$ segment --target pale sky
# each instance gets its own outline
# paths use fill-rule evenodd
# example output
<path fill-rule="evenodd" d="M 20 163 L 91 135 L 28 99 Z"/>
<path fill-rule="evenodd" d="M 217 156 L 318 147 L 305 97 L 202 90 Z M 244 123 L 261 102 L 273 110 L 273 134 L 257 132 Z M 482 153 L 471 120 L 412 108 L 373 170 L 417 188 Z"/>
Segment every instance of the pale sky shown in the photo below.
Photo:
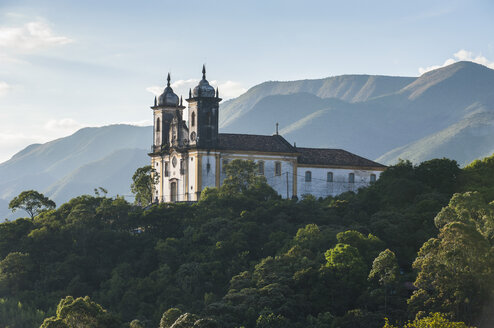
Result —
<path fill-rule="evenodd" d="M 187 91 L 201 76 L 202 64 L 206 63 L 208 80 L 219 86 L 222 98 L 231 98 L 266 80 L 290 80 L 320 78 L 344 74 L 369 74 L 418 76 L 427 70 L 460 60 L 472 60 L 494 68 L 494 1 L 432 1 L 347 1 L 293 1 L 289 0 L 233 1 L 174 1 L 32 0 L 0 0 L 0 163 L 27 145 L 69 135 L 81 127 L 116 123 L 151 124 L 153 94 L 163 89 L 167 72 L 171 72 L 173 86 L 177 94 L 187 96 Z"/>

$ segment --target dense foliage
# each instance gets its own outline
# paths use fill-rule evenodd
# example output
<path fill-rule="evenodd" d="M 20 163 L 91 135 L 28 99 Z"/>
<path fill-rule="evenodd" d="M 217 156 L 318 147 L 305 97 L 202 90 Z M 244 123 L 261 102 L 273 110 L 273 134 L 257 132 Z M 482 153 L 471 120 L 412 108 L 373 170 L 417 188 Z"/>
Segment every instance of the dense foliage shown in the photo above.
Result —
<path fill-rule="evenodd" d="M 53 209 L 57 206 L 53 201 L 46 197 L 42 194 L 34 190 L 22 191 L 18 196 L 17 196 L 12 199 L 9 204 L 9 207 L 13 212 L 19 209 L 26 211 L 32 219 L 43 211 L 46 210 Z"/>
<path fill-rule="evenodd" d="M 21 219 L 0 224 L 0 323 L 11 328 L 39 326 L 43 318 L 52 317 L 46 322 L 68 321 L 72 312 L 60 309 L 79 307 L 92 314 L 96 320 L 111 320 L 127 327 L 368 327 L 384 327 L 386 316 L 392 325 L 403 326 L 417 314 L 423 319 L 430 312 L 448 313 L 453 320 L 475 325 L 481 321 L 493 290 L 493 268 L 494 206 L 490 192 L 494 177 L 474 183 L 467 178 L 489 170 L 494 171 L 494 161 L 486 161 L 461 171 L 453 160 L 431 160 L 414 167 L 410 162 L 401 162 L 385 171 L 377 182 L 356 194 L 347 193 L 335 198 L 318 199 L 308 196 L 297 201 L 281 199 L 264 181 L 249 174 L 250 166 L 237 163 L 237 170 L 248 171 L 233 177 L 220 189 L 206 189 L 197 204 L 160 204 L 143 209 L 120 199 L 86 195 L 75 198 L 55 209 L 40 213 L 33 219 Z M 6 311 L 14 311 L 17 303 L 19 311 L 30 312 L 24 316 L 5 316 Z"/>

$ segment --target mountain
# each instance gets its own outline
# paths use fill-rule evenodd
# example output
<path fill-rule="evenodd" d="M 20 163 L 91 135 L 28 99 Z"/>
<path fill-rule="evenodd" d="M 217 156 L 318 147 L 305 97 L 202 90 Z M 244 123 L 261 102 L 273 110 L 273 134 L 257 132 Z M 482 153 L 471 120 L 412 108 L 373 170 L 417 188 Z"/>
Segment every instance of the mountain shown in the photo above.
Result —
<path fill-rule="evenodd" d="M 395 163 L 398 158 L 409 159 L 418 162 L 433 158 L 440 154 L 449 154 L 460 163 L 468 163 L 477 158 L 489 154 L 494 143 L 487 137 L 480 140 L 475 134 L 475 124 L 480 124 L 479 118 L 484 116 L 483 129 L 492 129 L 493 125 L 489 118 L 494 109 L 494 71 L 484 66 L 470 62 L 460 62 L 426 73 L 419 77 L 398 77 L 351 75 L 332 77 L 325 79 L 288 82 L 267 82 L 253 87 L 240 97 L 224 103 L 221 108 L 221 126 L 223 131 L 233 132 L 270 134 L 274 132 L 276 122 L 280 122 L 280 132 L 284 137 L 300 146 L 344 148 L 352 152 L 389 164 Z M 454 147 L 443 143 L 460 140 L 465 150 L 445 151 Z"/>
<path fill-rule="evenodd" d="M 280 123 L 280 133 L 288 140 L 298 146 L 342 148 L 385 164 L 395 164 L 400 158 L 419 162 L 438 157 L 452 158 L 464 165 L 478 158 L 490 155 L 494 152 L 494 70 L 469 62 L 460 62 L 426 73 L 419 77 L 399 77 L 360 75 L 344 75 L 322 79 L 285 82 L 266 82 L 253 87 L 244 94 L 220 105 L 221 132 L 260 134 L 271 134 L 275 132 L 275 123 Z M 8 201 L 23 190 L 35 189 L 53 198 L 57 203 L 64 202 L 76 195 L 87 193 L 92 194 L 94 188 L 101 187 L 108 189 L 110 195 L 129 195 L 131 177 L 136 168 L 150 163 L 146 153 L 152 141 L 152 128 L 123 125 L 112 125 L 104 127 L 81 129 L 72 135 L 43 144 L 30 145 L 0 165 L 0 218 L 9 216 Z"/>
<path fill-rule="evenodd" d="M 149 164 L 147 153 L 152 135 L 152 128 L 126 125 L 111 125 L 106 127 L 88 128 L 83 128 L 72 135 L 43 144 L 30 145 L 0 165 L 0 199 L 7 202 L 23 190 L 35 189 L 50 197 L 57 203 L 62 203 L 77 195 L 84 194 L 93 194 L 93 189 L 101 186 L 108 190 L 110 195 L 129 195 L 132 175 L 138 167 Z M 7 217 L 10 213 L 0 201 L 0 218 Z"/>
<path fill-rule="evenodd" d="M 392 150 L 376 159 L 378 162 L 389 163 L 395 163 L 400 159 L 408 159 L 413 162 L 418 163 L 426 159 L 447 157 L 455 159 L 459 162 L 460 166 L 464 166 L 470 163 L 473 159 L 486 157 L 494 154 L 494 112 L 480 112 L 467 117 L 443 130 L 412 143 Z"/>
<path fill-rule="evenodd" d="M 245 115 L 260 101 L 266 97 L 276 95 L 286 95 L 304 93 L 312 94 L 320 98 L 335 98 L 343 100 L 347 102 L 358 102 L 398 91 L 415 80 L 414 78 L 406 77 L 375 76 L 367 75 L 342 75 L 323 79 L 280 82 L 271 81 L 260 84 L 249 89 L 248 92 L 234 99 L 227 101 L 221 106 L 220 127 L 232 132 L 237 126 L 241 126 Z"/>

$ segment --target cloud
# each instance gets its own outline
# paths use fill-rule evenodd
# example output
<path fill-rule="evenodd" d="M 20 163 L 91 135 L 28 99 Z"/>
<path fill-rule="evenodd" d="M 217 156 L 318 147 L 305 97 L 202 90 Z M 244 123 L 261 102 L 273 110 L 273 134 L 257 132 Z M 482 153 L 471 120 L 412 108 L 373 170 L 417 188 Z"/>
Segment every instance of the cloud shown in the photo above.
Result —
<path fill-rule="evenodd" d="M 242 86 L 241 83 L 233 81 L 228 81 L 221 83 L 216 82 L 218 81 L 211 81 L 211 85 L 212 85 L 219 88 L 220 97 L 226 100 L 228 99 L 235 98 L 239 96 L 247 91 L 247 89 Z"/>
<path fill-rule="evenodd" d="M 39 18 L 38 20 L 29 22 L 21 26 L 15 27 L 0 27 L 0 47 L 17 51 L 30 51 L 51 46 L 65 45 L 74 41 L 68 37 L 55 35 L 47 22 Z"/>
<path fill-rule="evenodd" d="M 469 61 L 483 65 L 488 67 L 494 70 L 494 61 L 490 61 L 485 57 L 481 55 L 473 55 L 475 53 L 462 49 L 452 55 L 455 58 L 450 58 L 446 60 L 442 65 L 434 65 L 423 68 L 424 67 L 419 67 L 419 73 L 422 74 L 432 70 L 447 66 L 459 61 Z"/>
<path fill-rule="evenodd" d="M 12 87 L 10 85 L 3 81 L 0 81 L 0 97 L 5 95 L 10 91 Z"/>
<path fill-rule="evenodd" d="M 237 97 L 247 91 L 247 89 L 243 87 L 241 83 L 233 81 L 229 81 L 221 82 L 214 80 L 209 82 L 214 88 L 219 87 L 220 97 L 225 100 Z M 170 84 L 177 95 L 187 97 L 190 89 L 192 89 L 199 83 L 199 79 L 188 79 L 186 80 L 178 80 Z M 151 86 L 146 89 L 147 91 L 157 96 L 161 95 L 165 87 L 155 86 Z"/>
<path fill-rule="evenodd" d="M 147 120 L 133 121 L 125 121 L 117 123 L 119 124 L 124 124 L 136 126 L 141 126 L 141 127 L 153 125 L 153 121 L 152 120 L 146 119 Z"/>
<path fill-rule="evenodd" d="M 64 118 L 62 119 L 53 119 L 46 122 L 44 126 L 45 129 L 50 131 L 73 132 L 83 127 L 82 125 L 73 119 L 69 118 Z"/>
<path fill-rule="evenodd" d="M 164 88 L 163 87 L 155 86 L 149 86 L 151 87 L 147 87 L 146 90 L 147 91 L 155 95 L 155 96 L 159 96 L 163 91 Z"/>

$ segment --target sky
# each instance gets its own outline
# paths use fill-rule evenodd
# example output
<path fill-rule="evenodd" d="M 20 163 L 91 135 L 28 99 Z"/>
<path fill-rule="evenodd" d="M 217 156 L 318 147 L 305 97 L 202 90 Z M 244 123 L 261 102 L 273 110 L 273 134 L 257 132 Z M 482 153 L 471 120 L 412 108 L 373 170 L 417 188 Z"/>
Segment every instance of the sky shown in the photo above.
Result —
<path fill-rule="evenodd" d="M 208 81 L 219 88 L 223 100 L 236 97 L 255 85 L 268 80 L 280 81 L 318 78 L 346 74 L 370 74 L 408 76 L 418 76 L 429 70 L 461 60 L 472 60 L 494 69 L 494 1 L 433 1 L 360 0 L 331 1 L 253 0 L 249 1 L 159 0 L 125 1 L 97 0 L 0 0 L 0 163 L 30 144 L 45 142 L 71 134 L 81 127 L 125 123 L 140 125 L 151 125 L 152 112 L 149 106 L 165 86 L 167 73 L 171 72 L 172 86 L 177 94 L 185 96 L 201 77 L 202 64 L 206 64 Z"/>

